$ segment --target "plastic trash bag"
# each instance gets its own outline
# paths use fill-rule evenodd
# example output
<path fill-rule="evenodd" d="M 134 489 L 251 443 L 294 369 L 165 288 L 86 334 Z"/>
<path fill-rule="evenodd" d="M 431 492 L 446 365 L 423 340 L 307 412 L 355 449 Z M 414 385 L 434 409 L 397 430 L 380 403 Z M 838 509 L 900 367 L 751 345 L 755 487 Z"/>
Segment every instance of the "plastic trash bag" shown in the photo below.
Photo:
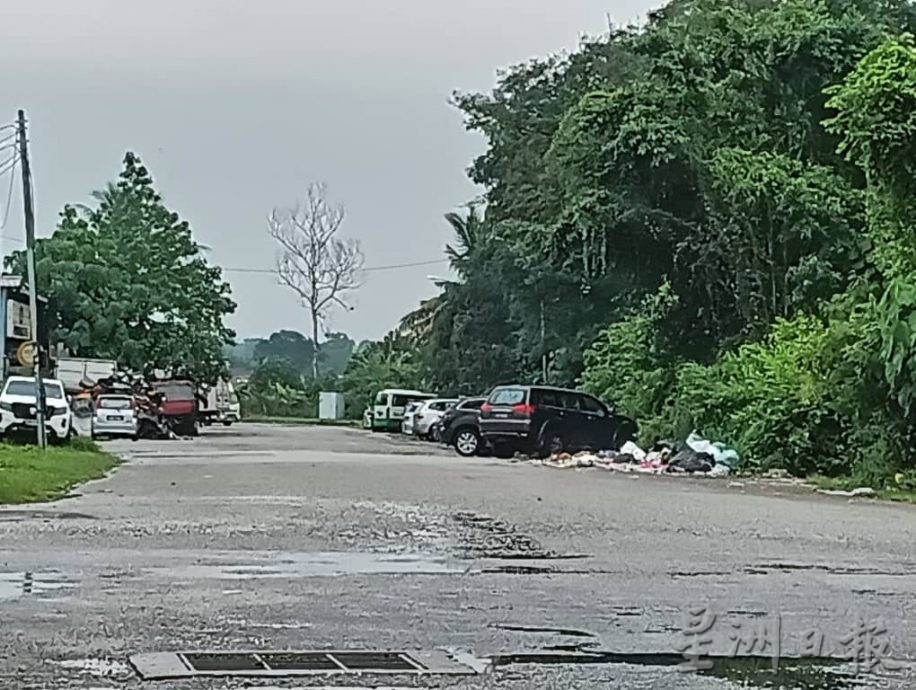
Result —
<path fill-rule="evenodd" d="M 624 444 L 620 450 L 620 455 L 631 455 L 637 462 L 641 462 L 646 459 L 647 453 L 630 440 Z"/>
<path fill-rule="evenodd" d="M 725 444 L 718 442 L 711 442 L 704 438 L 695 431 L 690 434 L 685 443 L 691 450 L 712 456 L 716 465 L 724 465 L 732 470 L 736 468 L 740 461 L 739 454 L 734 449 L 728 448 Z"/>

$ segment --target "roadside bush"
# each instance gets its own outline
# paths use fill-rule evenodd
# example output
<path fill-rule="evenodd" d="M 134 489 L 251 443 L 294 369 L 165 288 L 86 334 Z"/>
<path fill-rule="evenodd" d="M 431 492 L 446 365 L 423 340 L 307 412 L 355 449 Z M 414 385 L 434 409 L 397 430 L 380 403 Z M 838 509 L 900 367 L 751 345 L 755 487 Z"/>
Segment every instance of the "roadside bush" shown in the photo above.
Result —
<path fill-rule="evenodd" d="M 801 476 L 816 472 L 832 476 L 843 471 L 848 461 L 844 454 L 843 440 L 849 421 L 832 405 L 833 393 L 831 389 L 832 344 L 829 327 L 819 319 L 811 316 L 800 316 L 791 320 L 778 320 L 765 340 L 744 345 L 734 352 L 726 353 L 713 365 L 683 364 L 678 369 L 673 394 L 655 427 L 666 427 L 681 437 L 692 429 L 735 446 L 741 453 L 747 469 L 784 469 Z"/>
<path fill-rule="evenodd" d="M 608 403 L 616 406 L 621 412 L 648 424 L 660 414 L 667 395 L 674 381 L 675 368 L 659 343 L 657 336 L 660 324 L 676 301 L 672 295 L 668 284 L 664 284 L 656 294 L 646 299 L 639 309 L 629 316 L 608 326 L 584 354 L 584 370 L 580 382 L 583 389 Z M 645 439 L 647 434 L 645 430 L 641 435 Z"/>

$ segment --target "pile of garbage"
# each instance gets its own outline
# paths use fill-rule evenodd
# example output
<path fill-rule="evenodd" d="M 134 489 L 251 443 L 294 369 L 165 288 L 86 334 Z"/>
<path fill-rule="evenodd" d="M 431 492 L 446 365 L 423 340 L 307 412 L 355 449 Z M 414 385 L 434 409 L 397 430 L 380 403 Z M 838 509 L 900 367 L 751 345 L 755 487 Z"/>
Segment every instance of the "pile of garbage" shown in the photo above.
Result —
<path fill-rule="evenodd" d="M 596 468 L 627 473 L 696 475 L 714 477 L 727 477 L 736 469 L 740 459 L 738 453 L 724 444 L 710 442 L 694 431 L 680 448 L 670 441 L 659 441 L 647 452 L 632 442 L 625 443 L 619 450 L 607 450 L 596 453 L 584 452 L 573 455 L 566 453 L 557 454 L 547 459 L 532 461 L 538 464 L 558 469 L 581 468 Z"/>
<path fill-rule="evenodd" d="M 91 430 L 91 418 L 94 412 L 96 400 L 100 395 L 119 395 L 128 396 L 133 399 L 137 426 L 136 438 L 158 440 L 179 438 L 171 425 L 173 420 L 163 415 L 161 407 L 164 398 L 145 377 L 134 373 L 118 371 L 108 377 L 94 381 L 88 378 L 81 379 L 76 389 L 67 391 L 72 397 L 71 407 L 78 426 L 88 426 Z"/>

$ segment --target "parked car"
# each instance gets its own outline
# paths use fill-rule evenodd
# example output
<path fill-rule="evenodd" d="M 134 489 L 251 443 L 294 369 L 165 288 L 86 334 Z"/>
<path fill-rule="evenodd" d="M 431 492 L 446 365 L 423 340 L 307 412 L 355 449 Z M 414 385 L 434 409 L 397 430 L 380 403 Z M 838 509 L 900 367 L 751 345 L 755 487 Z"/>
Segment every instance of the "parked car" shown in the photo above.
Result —
<path fill-rule="evenodd" d="M 414 435 L 429 440 L 435 440 L 434 431 L 434 425 L 439 421 L 446 411 L 459 402 L 457 399 L 433 399 L 421 403 L 419 408 L 414 412 L 413 429 Z"/>
<path fill-rule="evenodd" d="M 37 429 L 37 400 L 35 379 L 29 377 L 10 376 L 7 380 L 0 395 L 0 434 L 5 435 L 20 431 L 33 431 Z M 45 415 L 45 427 L 49 439 L 63 440 L 70 435 L 72 427 L 72 413 L 61 381 L 54 379 L 43 379 Z"/>
<path fill-rule="evenodd" d="M 372 431 L 391 431 L 395 432 L 400 430 L 405 409 L 409 403 L 431 399 L 436 397 L 435 395 L 411 390 L 387 389 L 378 392 L 374 402 L 372 420 Z"/>
<path fill-rule="evenodd" d="M 460 456 L 468 457 L 480 454 L 486 449 L 480 433 L 479 420 L 480 408 L 486 401 L 486 397 L 465 399 L 446 411 L 438 423 L 440 440 L 446 444 L 454 447 Z"/>
<path fill-rule="evenodd" d="M 135 401 L 132 396 L 126 395 L 102 394 L 96 399 L 94 413 L 92 419 L 92 437 L 104 436 L 109 437 L 128 437 L 133 438 L 137 432 L 137 421 L 135 411 Z"/>
<path fill-rule="evenodd" d="M 582 450 L 619 449 L 625 442 L 633 439 L 637 429 L 634 421 L 618 414 L 596 398 L 578 391 L 544 386 L 513 385 L 496 387 L 480 409 L 480 428 L 482 437 L 493 447 L 497 455 L 508 455 L 517 451 L 545 456 L 560 452 L 576 452 Z"/>
<path fill-rule="evenodd" d="M 184 436 L 192 436 L 197 435 L 198 412 L 199 406 L 195 387 L 189 380 L 161 380 L 153 383 L 153 389 L 164 397 L 160 406 L 161 413 L 176 434 Z"/>
<path fill-rule="evenodd" d="M 422 404 L 421 402 L 410 402 L 404 409 L 400 429 L 401 433 L 407 435 L 413 435 L 415 430 L 415 414 L 420 408 Z"/>

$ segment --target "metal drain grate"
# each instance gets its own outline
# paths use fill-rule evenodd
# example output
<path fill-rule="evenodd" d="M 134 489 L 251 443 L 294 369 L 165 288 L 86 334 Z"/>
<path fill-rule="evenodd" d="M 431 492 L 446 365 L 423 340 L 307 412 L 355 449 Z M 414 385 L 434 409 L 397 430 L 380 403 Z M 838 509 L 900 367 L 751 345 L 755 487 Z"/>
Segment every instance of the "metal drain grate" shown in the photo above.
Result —
<path fill-rule="evenodd" d="M 442 651 L 422 652 L 362 651 L 275 651 L 193 652 L 132 655 L 129 660 L 143 679 L 150 680 L 204 676 L 296 676 L 352 674 L 409 674 L 470 675 L 481 672 L 486 666 L 471 657 Z"/>

